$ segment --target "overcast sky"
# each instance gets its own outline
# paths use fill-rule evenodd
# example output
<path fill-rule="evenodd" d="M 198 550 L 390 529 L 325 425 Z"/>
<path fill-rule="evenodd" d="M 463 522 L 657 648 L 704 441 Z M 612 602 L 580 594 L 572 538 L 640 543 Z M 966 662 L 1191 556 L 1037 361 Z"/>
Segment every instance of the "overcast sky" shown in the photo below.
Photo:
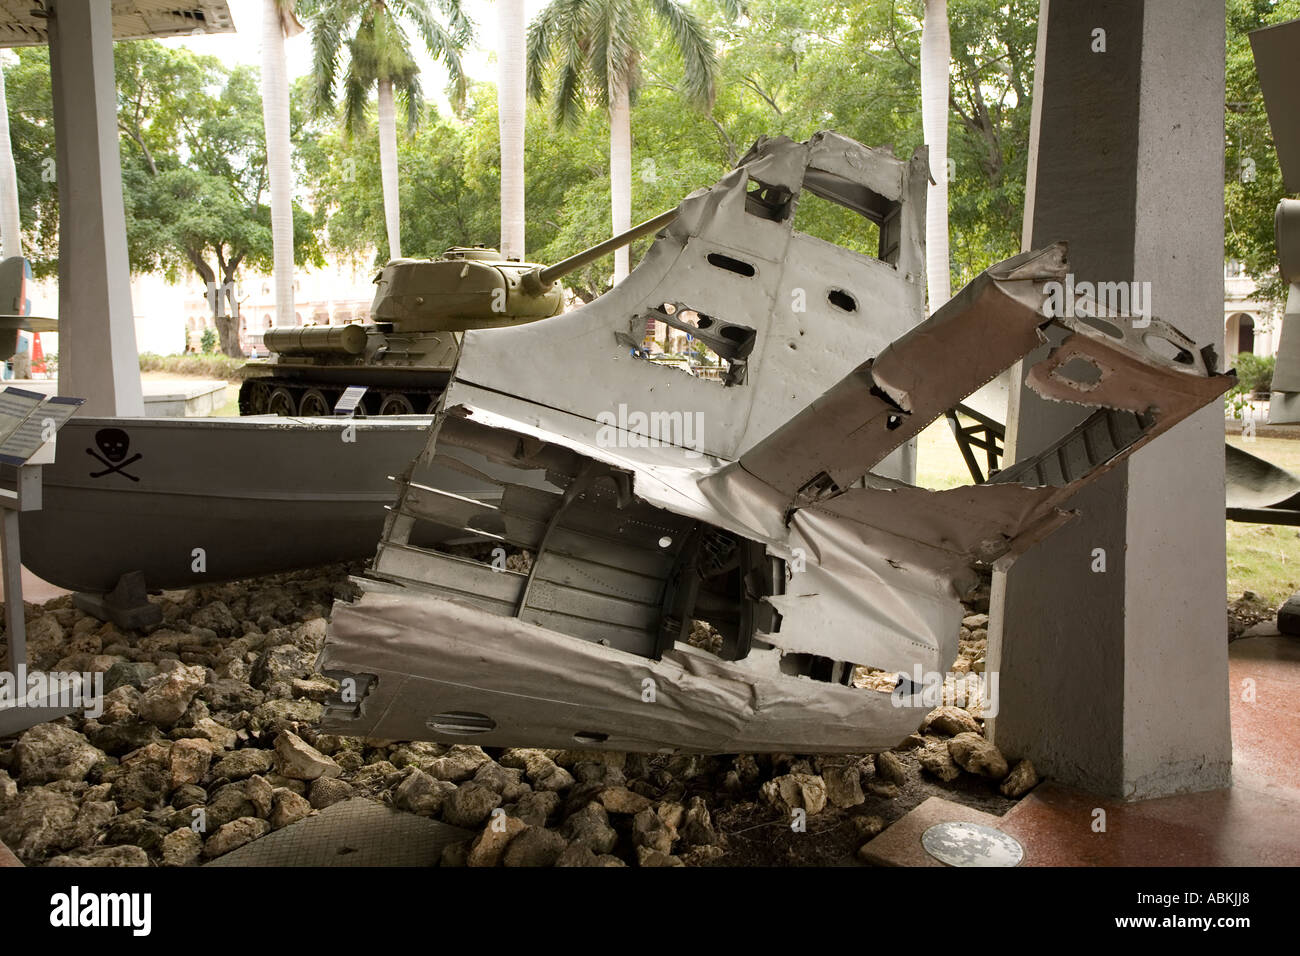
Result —
<path fill-rule="evenodd" d="M 236 34 L 219 34 L 186 37 L 165 41 L 228 61 L 260 66 L 260 43 L 263 0 L 227 0 L 236 28 Z M 462 57 L 467 74 L 474 79 L 495 82 L 496 74 L 494 51 L 496 43 L 497 12 L 491 0 L 462 0 L 464 9 L 475 25 L 475 44 Z M 414 38 L 413 46 L 426 74 L 423 84 L 426 96 L 445 107 L 446 101 L 441 92 L 446 84 L 446 72 L 426 55 L 418 38 Z M 290 79 L 310 73 L 311 57 L 309 33 L 305 32 L 285 42 Z M 526 17 L 530 20 L 545 6 L 546 0 L 525 0 Z"/>

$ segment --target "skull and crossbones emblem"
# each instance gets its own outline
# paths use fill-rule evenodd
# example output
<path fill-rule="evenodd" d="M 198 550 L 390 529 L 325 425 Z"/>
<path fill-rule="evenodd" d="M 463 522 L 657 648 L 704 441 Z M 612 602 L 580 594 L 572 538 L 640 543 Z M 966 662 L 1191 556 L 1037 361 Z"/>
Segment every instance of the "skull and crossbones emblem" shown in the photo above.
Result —
<path fill-rule="evenodd" d="M 142 453 L 137 453 L 129 458 L 125 457 L 130 445 L 130 438 L 124 430 L 117 428 L 105 428 L 96 432 L 94 440 L 100 451 L 98 452 L 91 448 L 86 449 L 87 454 L 91 455 L 106 466 L 104 470 L 91 473 L 90 477 L 99 478 L 116 472 L 133 481 L 140 481 L 138 477 L 128 473 L 122 469 L 143 457 Z"/>

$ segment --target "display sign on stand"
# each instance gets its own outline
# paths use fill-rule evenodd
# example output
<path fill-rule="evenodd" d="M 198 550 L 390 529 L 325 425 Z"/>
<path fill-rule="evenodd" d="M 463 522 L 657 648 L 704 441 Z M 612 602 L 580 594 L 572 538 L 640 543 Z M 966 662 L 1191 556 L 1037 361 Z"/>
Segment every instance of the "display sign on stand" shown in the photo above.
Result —
<path fill-rule="evenodd" d="M 12 691 L 0 698 L 0 736 L 79 710 L 29 696 L 26 679 L 27 657 L 24 605 L 22 591 L 19 513 L 41 509 L 42 465 L 55 462 L 55 436 L 84 400 L 79 398 L 51 397 L 11 386 L 0 392 L 0 559 L 3 563 L 3 575 L 7 653 L 5 666 Z M 15 706 L 14 698 L 21 695 L 23 706 Z"/>

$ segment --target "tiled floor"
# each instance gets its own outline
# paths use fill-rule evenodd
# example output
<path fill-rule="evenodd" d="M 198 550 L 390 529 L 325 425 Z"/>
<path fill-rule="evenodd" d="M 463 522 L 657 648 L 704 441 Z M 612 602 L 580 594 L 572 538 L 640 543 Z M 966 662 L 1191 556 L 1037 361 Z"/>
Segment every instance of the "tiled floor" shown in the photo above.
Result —
<path fill-rule="evenodd" d="M 1025 848 L 1024 866 L 1300 866 L 1300 804 L 1241 787 L 1123 804 L 1047 784 L 1042 785 L 1001 819 L 997 827 L 1017 838 Z M 1105 832 L 1093 832 L 1097 808 L 1105 810 Z"/>
<path fill-rule="evenodd" d="M 1025 848 L 1025 866 L 1300 866 L 1300 637 L 1262 636 L 1235 641 L 1228 652 L 1234 761 L 1233 788 L 1130 803 L 1106 800 L 1046 782 L 993 825 L 1018 838 Z M 944 819 L 965 820 L 965 808 L 933 799 L 901 819 L 873 841 L 871 856 L 878 862 L 897 865 L 915 864 L 923 828 Z M 1097 830 L 1098 810 L 1104 810 L 1104 833 Z"/>

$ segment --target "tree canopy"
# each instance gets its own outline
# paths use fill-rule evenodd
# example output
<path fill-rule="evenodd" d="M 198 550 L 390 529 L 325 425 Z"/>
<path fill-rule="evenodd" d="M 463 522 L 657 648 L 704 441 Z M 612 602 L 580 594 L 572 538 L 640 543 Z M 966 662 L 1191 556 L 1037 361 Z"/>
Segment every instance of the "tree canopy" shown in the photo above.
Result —
<path fill-rule="evenodd" d="M 698 109 L 697 77 L 672 42 L 640 43 L 632 118 L 633 223 L 673 207 L 689 192 L 715 182 L 761 134 L 784 134 L 800 139 L 827 128 L 905 156 L 922 143 L 918 89 L 922 0 L 747 0 L 740 18 L 733 0 L 692 0 L 688 9 L 716 41 L 712 102 Z M 204 276 L 202 261 L 219 285 L 245 266 L 269 268 L 271 253 L 262 121 L 256 73 L 154 41 L 117 44 L 119 115 L 132 269 Z M 951 255 L 954 287 L 1019 248 L 1027 159 L 1038 3 L 1034 0 L 948 0 L 953 55 L 949 153 L 950 199 Z M 464 99 L 449 109 L 418 101 L 418 125 L 398 143 L 403 244 L 409 255 L 435 256 L 452 245 L 498 244 L 499 140 L 494 85 L 466 80 Z M 295 257 L 301 264 L 329 253 L 380 264 L 386 244 L 379 152 L 371 138 L 347 135 L 343 116 L 311 112 L 320 84 L 304 76 L 292 90 L 295 161 L 303 207 L 295 211 Z M 1225 255 L 1239 260 L 1276 297 L 1273 209 L 1284 195 L 1246 33 L 1300 15 L 1300 0 L 1228 0 Z M 529 259 L 553 262 L 609 236 L 608 118 L 603 110 L 573 111 L 568 124 L 552 124 L 552 102 L 530 102 L 525 150 Z M 58 220 L 48 66 L 44 49 L 23 49 L 6 70 L 24 236 L 38 274 L 50 274 L 56 262 Z M 861 219 L 829 205 L 808 203 L 797 226 L 827 240 L 868 249 Z M 586 299 L 608 286 L 610 259 L 588 266 L 565 281 Z M 345 114 L 363 127 L 375 110 L 373 98 L 359 97 Z M 645 14 L 644 30 L 671 31 L 672 25 Z M 444 13 L 452 7 L 430 2 L 403 6 Z"/>

